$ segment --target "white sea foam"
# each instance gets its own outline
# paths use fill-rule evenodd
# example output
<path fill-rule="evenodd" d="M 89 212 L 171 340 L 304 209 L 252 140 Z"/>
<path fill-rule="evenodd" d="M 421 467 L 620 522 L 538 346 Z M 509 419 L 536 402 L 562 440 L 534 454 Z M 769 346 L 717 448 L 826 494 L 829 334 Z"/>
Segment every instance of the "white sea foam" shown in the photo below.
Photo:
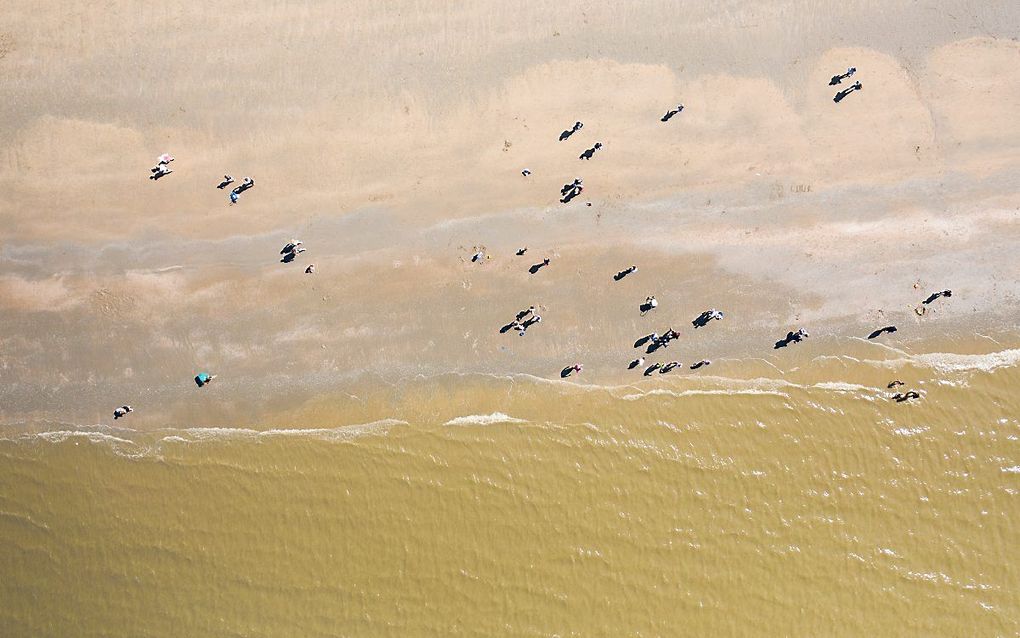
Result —
<path fill-rule="evenodd" d="M 304 437 L 325 440 L 341 440 L 371 432 L 385 432 L 392 426 L 407 425 L 406 421 L 394 419 L 386 419 L 369 423 L 341 426 L 330 428 L 279 428 L 264 430 L 256 430 L 248 428 L 224 428 L 220 427 L 200 428 L 187 428 L 165 436 L 161 440 L 165 442 L 183 442 L 192 443 L 236 439 L 255 440 L 271 438 L 293 437 L 297 438 Z"/>
<path fill-rule="evenodd" d="M 724 390 L 711 390 L 695 389 L 679 391 L 657 388 L 642 393 L 623 395 L 624 400 L 632 401 L 653 396 L 669 396 L 677 398 L 689 396 L 699 396 L 720 395 L 724 396 L 747 395 L 774 396 L 785 398 L 790 397 L 785 393 L 774 390 L 744 389 Z"/>
<path fill-rule="evenodd" d="M 527 423 L 528 421 L 510 416 L 500 412 L 497 412 L 486 415 L 469 415 L 454 418 L 443 424 L 449 426 L 482 425 L 503 424 L 516 424 Z"/>
<path fill-rule="evenodd" d="M 876 390 L 876 388 L 866 386 L 858 384 L 836 381 L 838 382 L 823 382 L 815 384 L 812 387 L 824 390 L 852 393 L 871 392 Z"/>
<path fill-rule="evenodd" d="M 343 440 L 370 433 L 385 433 L 391 426 L 408 425 L 406 421 L 386 419 L 369 423 L 348 425 L 331 428 L 305 428 L 256 430 L 248 428 L 227 428 L 221 427 L 170 429 L 158 430 L 150 433 L 125 429 L 120 429 L 129 439 L 97 431 L 91 427 L 77 430 L 58 430 L 20 435 L 15 439 L 20 441 L 41 440 L 51 443 L 60 443 L 70 440 L 84 440 L 97 444 L 107 444 L 120 453 L 154 452 L 153 443 L 184 443 L 188 444 L 236 439 L 245 440 L 258 440 L 277 437 L 302 437 L 330 441 Z M 123 446 L 130 446 L 130 450 L 125 450 Z"/>
<path fill-rule="evenodd" d="M 1003 473 L 1007 473 L 1020 474 L 1020 465 L 1016 465 L 1016 466 L 1000 468 Z"/>
<path fill-rule="evenodd" d="M 916 428 L 898 428 L 893 430 L 893 434 L 901 436 L 915 436 L 923 433 L 928 431 L 929 427 L 918 427 Z"/>
<path fill-rule="evenodd" d="M 980 371 L 988 372 L 998 368 L 1016 366 L 1020 361 L 1020 349 L 1012 349 L 984 354 L 969 354 L 935 353 L 916 355 L 912 358 L 918 362 L 932 367 L 941 372 Z"/>
<path fill-rule="evenodd" d="M 64 430 L 62 431 L 52 431 L 25 435 L 19 438 L 26 439 L 36 438 L 45 440 L 52 443 L 61 443 L 73 438 L 80 438 L 85 439 L 92 443 L 114 443 L 132 445 L 135 443 L 126 439 L 93 431 Z"/>

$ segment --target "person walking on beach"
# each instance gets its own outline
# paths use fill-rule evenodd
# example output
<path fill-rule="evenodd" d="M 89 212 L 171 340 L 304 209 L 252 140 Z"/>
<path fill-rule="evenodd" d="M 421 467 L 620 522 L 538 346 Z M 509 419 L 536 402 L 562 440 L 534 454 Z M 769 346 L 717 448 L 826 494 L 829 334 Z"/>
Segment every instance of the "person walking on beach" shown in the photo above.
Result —
<path fill-rule="evenodd" d="M 830 80 L 829 86 L 834 86 L 840 84 L 842 80 L 847 79 L 856 73 L 856 67 L 849 67 L 845 73 L 833 76 Z"/>
<path fill-rule="evenodd" d="M 840 91 L 834 96 L 833 101 L 837 103 L 841 102 L 846 96 L 853 92 L 862 90 L 862 84 L 858 81 L 846 89 Z"/>
<path fill-rule="evenodd" d="M 543 268 L 547 266 L 551 263 L 549 258 L 544 258 L 542 262 L 534 264 L 529 268 L 529 273 L 533 275 Z"/>
<path fill-rule="evenodd" d="M 153 174 L 159 172 L 166 168 L 169 173 L 168 167 L 169 163 L 175 160 L 175 158 L 167 153 L 164 153 L 157 158 L 157 164 L 150 170 Z"/>
<path fill-rule="evenodd" d="M 217 375 L 211 375 L 205 372 L 201 372 L 195 376 L 194 380 L 198 387 L 202 387 L 210 383 L 217 378 Z"/>
<path fill-rule="evenodd" d="M 129 405 L 126 405 L 119 407 L 114 410 L 114 419 L 116 420 L 127 415 L 129 413 L 133 411 L 132 407 Z"/>
<path fill-rule="evenodd" d="M 526 332 L 531 326 L 541 322 L 542 320 L 541 316 L 537 315 L 533 315 L 532 317 L 524 321 L 519 324 L 519 336 L 525 336 Z"/>
<path fill-rule="evenodd" d="M 304 243 L 300 240 L 296 239 L 292 239 L 281 249 L 280 254 L 283 255 L 292 252 L 302 245 Z"/>
<path fill-rule="evenodd" d="M 153 169 L 153 174 L 148 177 L 152 180 L 157 180 L 173 172 L 167 165 L 161 164 Z"/>
<path fill-rule="evenodd" d="M 239 195 L 254 186 L 255 184 L 254 180 L 250 177 L 246 176 L 241 184 L 231 190 L 231 203 L 236 203 Z"/>
<path fill-rule="evenodd" d="M 628 268 L 620 271 L 614 275 L 614 280 L 619 281 L 629 275 L 637 271 L 637 265 L 632 265 Z"/>
<path fill-rule="evenodd" d="M 594 156 L 595 152 L 602 148 L 602 142 L 596 142 L 593 147 L 590 148 L 583 152 L 579 157 L 579 159 L 584 160 L 590 160 Z"/>
<path fill-rule="evenodd" d="M 561 195 L 565 195 L 574 190 L 583 186 L 583 179 L 578 177 L 571 183 L 564 185 L 561 189 Z"/>
<path fill-rule="evenodd" d="M 639 309 L 642 316 L 653 310 L 657 308 L 658 302 L 654 296 L 648 296 L 643 304 L 640 305 Z"/>
<path fill-rule="evenodd" d="M 559 137 L 559 141 L 564 141 L 583 127 L 583 123 L 579 121 L 576 121 L 572 128 L 567 130 L 564 130 Z"/>
<path fill-rule="evenodd" d="M 712 309 L 702 312 L 695 320 L 691 321 L 695 328 L 705 327 L 711 320 L 722 320 L 723 316 L 722 312 L 716 309 Z"/>
<path fill-rule="evenodd" d="M 301 246 L 297 246 L 290 251 L 284 254 L 281 260 L 282 263 L 290 263 L 294 261 L 298 255 L 299 255 L 307 250 Z"/>
<path fill-rule="evenodd" d="M 684 105 L 682 103 L 677 105 L 675 109 L 668 110 L 664 116 L 659 120 L 662 122 L 667 122 L 674 116 L 680 113 L 684 109 Z"/>
<path fill-rule="evenodd" d="M 792 343 L 799 343 L 805 338 L 809 337 L 809 333 L 802 328 L 795 332 L 789 331 L 785 338 L 778 341 L 774 344 L 774 349 L 779 349 L 787 346 Z"/>
<path fill-rule="evenodd" d="M 903 402 L 907 401 L 911 399 L 917 399 L 921 397 L 919 393 L 915 391 L 907 391 L 909 392 L 895 394 L 892 398 L 898 402 Z"/>
<path fill-rule="evenodd" d="M 936 292 L 932 293 L 927 299 L 922 302 L 923 304 L 927 305 L 942 297 L 948 298 L 952 296 L 952 290 L 943 290 L 945 291 Z"/>

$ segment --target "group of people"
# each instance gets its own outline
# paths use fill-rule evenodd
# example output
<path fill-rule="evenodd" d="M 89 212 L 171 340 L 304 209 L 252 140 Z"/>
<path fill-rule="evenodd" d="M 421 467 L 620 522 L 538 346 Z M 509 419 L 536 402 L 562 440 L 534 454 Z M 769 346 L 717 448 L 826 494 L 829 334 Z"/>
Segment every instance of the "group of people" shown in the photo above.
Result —
<path fill-rule="evenodd" d="M 658 307 L 658 302 L 655 296 L 648 296 L 643 303 L 639 306 L 639 310 L 642 316 Z"/>
<path fill-rule="evenodd" d="M 793 343 L 799 343 L 805 338 L 809 337 L 809 333 L 801 327 L 795 332 L 789 331 L 785 338 L 781 339 L 774 344 L 774 349 L 779 349 L 787 346 Z"/>
<path fill-rule="evenodd" d="M 280 253 L 282 256 L 281 263 L 291 263 L 302 253 L 306 250 L 303 246 L 303 242 L 298 239 L 293 239 L 281 249 Z M 305 268 L 305 274 L 314 274 L 315 270 L 315 265 L 311 264 Z"/>
<path fill-rule="evenodd" d="M 529 328 L 536 324 L 540 323 L 542 319 L 540 315 L 536 314 L 536 307 L 533 305 L 528 308 L 517 313 L 514 319 L 500 330 L 504 333 L 512 330 L 516 330 L 520 336 L 524 336 Z"/>
<path fill-rule="evenodd" d="M 152 180 L 157 180 L 173 172 L 169 167 L 170 162 L 174 161 L 174 157 L 167 153 L 158 156 L 156 165 L 150 169 L 150 174 L 149 178 Z"/>
<path fill-rule="evenodd" d="M 851 86 L 836 93 L 833 99 L 834 103 L 839 103 L 848 95 L 854 91 L 863 89 L 861 83 L 858 81 Z M 840 74 L 833 76 L 830 80 L 829 86 L 839 85 L 844 79 L 847 79 L 854 75 L 857 71 L 855 67 L 849 67 L 845 73 Z"/>
<path fill-rule="evenodd" d="M 229 197 L 231 205 L 232 205 L 237 203 L 241 194 L 255 185 L 254 180 L 250 177 L 245 177 L 240 185 L 237 186 L 231 190 Z M 227 184 L 231 183 L 234 179 L 228 175 L 225 175 L 225 180 L 229 179 L 230 180 Z"/>
<path fill-rule="evenodd" d="M 576 178 L 570 183 L 564 185 L 561 189 L 561 196 L 560 203 L 567 203 L 582 193 L 584 188 L 582 178 Z"/>
<path fill-rule="evenodd" d="M 156 165 L 151 168 L 149 178 L 153 180 L 157 180 L 173 172 L 169 165 L 175 158 L 167 152 L 158 156 Z M 250 177 L 245 177 L 240 185 L 237 186 L 230 191 L 229 198 L 231 204 L 236 204 L 241 194 L 255 185 L 254 180 Z M 223 179 L 217 186 L 218 189 L 223 189 L 234 182 L 234 178 L 230 175 L 226 174 Z"/>
<path fill-rule="evenodd" d="M 542 321 L 534 305 L 520 312 L 500 332 L 514 330 L 523 337 L 529 328 Z M 635 347 L 648 344 L 647 353 L 669 346 L 670 342 L 679 338 L 679 333 L 671 328 L 660 335 L 654 332 L 638 340 Z M 165 152 L 157 158 L 157 163 L 151 170 L 150 179 L 156 180 L 173 172 L 168 166 L 175 158 Z M 567 203 L 584 191 L 583 180 L 579 177 L 562 187 L 560 202 Z M 295 239 L 287 243 L 280 252 L 283 263 L 289 263 L 305 250 L 302 241 Z M 705 327 L 710 321 L 723 319 L 723 313 L 715 308 L 703 312 L 691 322 L 695 328 Z M 643 372 L 647 376 L 658 370 L 661 375 L 680 367 L 681 363 L 675 360 L 664 363 L 654 363 Z M 775 347 L 780 348 L 792 343 L 798 343 L 810 335 L 801 327 L 776 343 Z M 231 204 L 237 203 L 240 195 L 255 185 L 252 177 L 245 177 L 242 183 L 231 190 L 229 196 Z M 838 85 L 855 74 L 857 69 L 851 66 L 846 72 L 832 77 L 829 86 Z M 834 98 L 837 103 L 854 91 L 862 89 L 859 81 L 838 92 Z M 657 308 L 658 302 L 655 296 L 647 296 L 641 307 L 642 315 Z M 217 377 L 202 371 L 193 380 L 201 388 Z M 584 126 L 577 120 L 572 127 L 562 132 L 559 139 L 565 141 Z M 685 109 L 682 102 L 661 117 L 661 122 L 667 122 Z M 603 145 L 597 142 L 578 157 L 582 160 L 590 160 Z M 613 276 L 617 282 L 637 271 L 637 265 L 632 265 Z M 947 290 L 934 293 L 922 303 L 926 305 L 941 297 L 951 297 L 952 291 Z M 894 394 L 894 400 L 904 401 L 921 396 L 916 391 Z M 582 372 L 583 364 L 576 363 L 563 370 L 562 377 Z M 134 411 L 130 405 L 115 408 L 114 418 L 119 419 Z M 639 368 L 645 365 L 645 357 L 641 356 L 630 362 L 629 369 Z M 224 179 L 216 188 L 223 189 L 235 182 L 232 176 L 224 174 Z M 694 370 L 710 365 L 711 361 L 703 359 L 689 366 Z M 533 274 L 551 262 L 548 258 L 530 268 Z M 471 262 L 479 262 L 487 257 L 480 249 L 471 258 Z M 897 328 L 890 326 L 877 331 L 870 338 L 885 332 L 894 332 Z M 314 273 L 316 267 L 312 263 L 304 271 L 309 274 Z M 517 249 L 517 256 L 524 255 L 528 248 Z M 528 177 L 532 172 L 525 167 L 521 175 Z M 888 385 L 891 388 L 903 382 L 896 381 Z"/>

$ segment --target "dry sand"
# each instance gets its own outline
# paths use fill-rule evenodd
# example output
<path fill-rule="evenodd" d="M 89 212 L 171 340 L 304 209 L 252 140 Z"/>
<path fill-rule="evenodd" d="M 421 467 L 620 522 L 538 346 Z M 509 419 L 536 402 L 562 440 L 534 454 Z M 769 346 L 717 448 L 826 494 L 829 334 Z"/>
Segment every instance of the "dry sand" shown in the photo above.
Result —
<path fill-rule="evenodd" d="M 653 330 L 684 327 L 684 338 L 665 358 L 727 360 L 726 373 L 795 366 L 798 350 L 772 351 L 772 342 L 800 325 L 812 330 L 813 352 L 869 346 L 852 341 L 887 323 L 901 328 L 885 341 L 902 348 L 938 350 L 978 332 L 1003 343 L 1017 334 L 1020 142 L 1020 11 L 1014 3 L 665 3 L 530 2 L 526 7 L 480 3 L 248 3 L 225 7 L 16 1 L 0 9 L 0 243 L 0 419 L 10 424 L 37 420 L 95 423 L 121 402 L 145 405 L 132 422 L 249 423 L 279 417 L 323 392 L 444 373 L 527 374 L 556 379 L 562 366 L 583 360 L 586 383 L 625 381 L 634 339 Z M 524 337 L 496 332 L 517 310 L 537 303 L 544 320 Z M 828 79 L 853 64 L 864 89 L 834 105 Z M 224 172 L 258 181 L 235 207 L 215 185 Z M 175 154 L 174 173 L 156 183 L 147 179 L 148 168 L 163 151 Z M 693 334 L 689 321 L 710 306 L 726 310 L 726 320 Z M 294 264 L 279 264 L 277 250 L 293 236 L 309 248 Z M 222 375 L 197 404 L 190 378 L 202 369 Z M 912 311 L 929 292 L 948 288 L 955 292 L 922 318 Z M 557 202 L 558 188 L 582 175 L 586 192 L 567 206 Z M 642 319 L 636 307 L 652 293 L 660 308 Z M 605 146 L 589 163 L 576 156 L 598 140 Z M 611 275 L 633 262 L 639 272 L 616 284 Z M 577 119 L 586 125 L 565 143 L 556 138 Z M 687 108 L 665 125 L 659 117 L 679 101 Z M 548 255 L 552 265 L 532 277 L 526 268 Z M 467 260 L 480 246 L 493 258 L 480 265 Z"/>

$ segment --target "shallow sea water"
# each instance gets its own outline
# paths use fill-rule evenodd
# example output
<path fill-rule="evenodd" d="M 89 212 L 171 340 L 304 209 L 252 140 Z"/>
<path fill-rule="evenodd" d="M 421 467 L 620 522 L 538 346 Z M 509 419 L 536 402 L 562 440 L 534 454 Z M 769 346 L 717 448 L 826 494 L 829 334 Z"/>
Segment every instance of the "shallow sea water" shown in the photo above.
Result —
<path fill-rule="evenodd" d="M 0 634 L 7 636 L 339 636 L 1014 635 L 1020 632 L 1020 533 L 1020 405 L 1015 351 L 979 357 L 922 358 L 889 370 L 884 362 L 823 358 L 781 380 L 661 379 L 638 386 L 596 387 L 526 378 L 465 377 L 423 380 L 404 386 L 375 423 L 306 429 L 169 428 L 146 432 L 108 426 L 64 426 L 33 433 L 8 432 L 0 444 Z M 866 379 L 907 378 L 925 397 L 917 403 L 894 404 L 884 386 Z M 343 409 L 326 402 L 318 410 L 333 410 L 344 425 Z"/>

